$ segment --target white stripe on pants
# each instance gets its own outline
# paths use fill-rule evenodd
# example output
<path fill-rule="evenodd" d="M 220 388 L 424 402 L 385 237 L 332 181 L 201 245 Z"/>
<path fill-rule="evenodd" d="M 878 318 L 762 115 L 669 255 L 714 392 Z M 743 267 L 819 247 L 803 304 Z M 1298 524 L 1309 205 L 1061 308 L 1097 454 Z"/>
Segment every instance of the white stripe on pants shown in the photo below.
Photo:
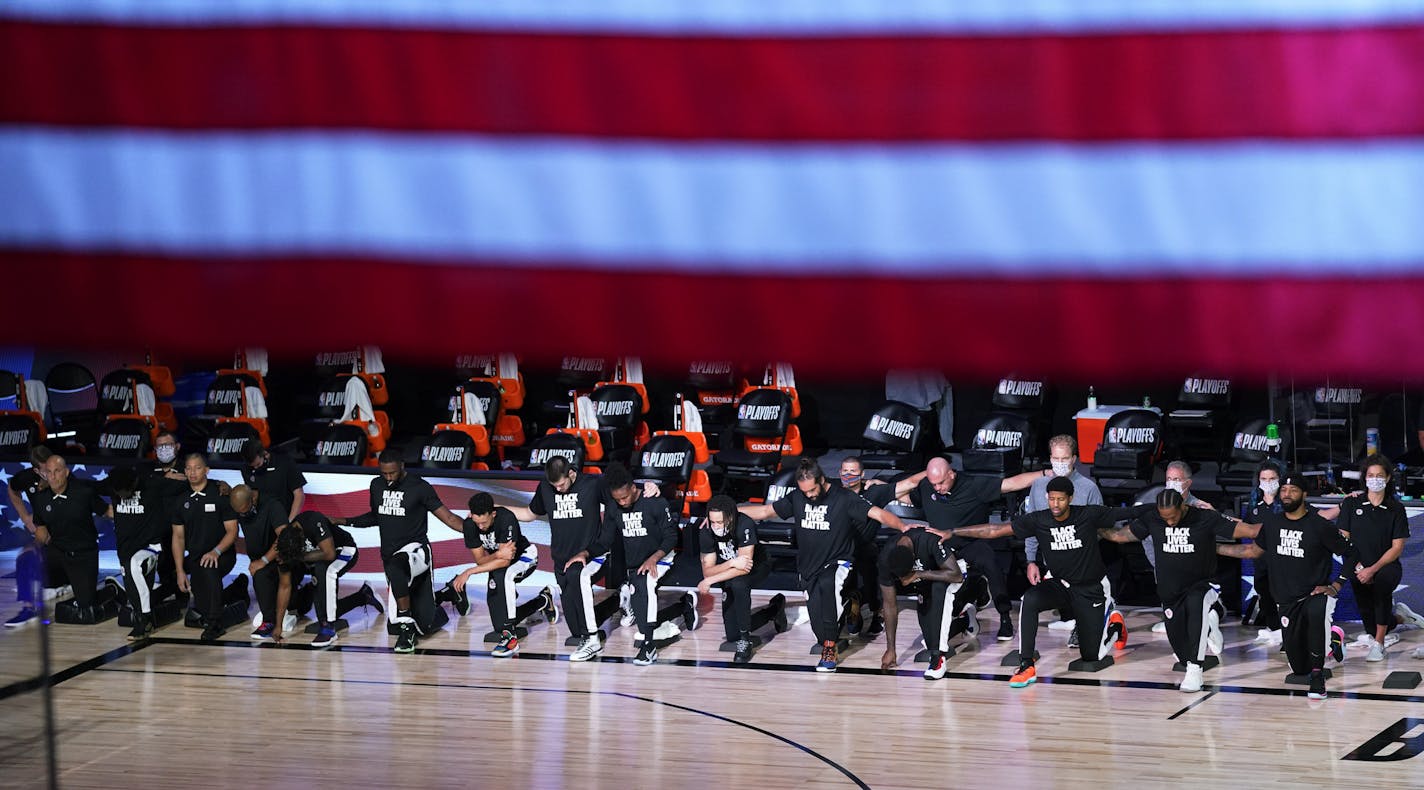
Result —
<path fill-rule="evenodd" d="M 531 543 L 521 555 L 508 566 L 494 572 L 502 575 L 503 591 L 505 598 L 506 616 L 513 617 L 516 609 L 517 599 L 517 584 L 533 573 L 537 568 L 537 560 L 538 556 L 537 547 Z"/>
<path fill-rule="evenodd" d="M 598 630 L 599 626 L 596 618 L 592 585 L 592 580 L 602 569 L 607 558 L 606 554 L 590 558 L 579 573 L 579 586 L 585 618 L 585 628 L 591 633 Z"/>
<path fill-rule="evenodd" d="M 659 608 L 658 604 L 657 587 L 660 580 L 670 569 L 675 555 L 671 552 L 658 562 L 655 569 L 652 573 L 642 575 L 643 582 L 646 586 L 647 598 L 646 622 L 657 626 Z"/>
<path fill-rule="evenodd" d="M 151 613 L 151 592 L 148 575 L 156 565 L 161 549 L 160 544 L 152 544 L 135 552 L 130 559 L 128 566 L 124 571 L 128 574 L 139 601 L 140 612 L 146 614 Z"/>
<path fill-rule="evenodd" d="M 941 618 L 937 642 L 939 653 L 948 653 L 950 631 L 955 614 L 957 594 L 963 582 L 948 584 L 942 604 Z"/>
<path fill-rule="evenodd" d="M 340 574 L 350 563 L 357 553 L 357 549 L 353 547 L 342 546 L 337 548 L 336 556 L 328 565 L 325 572 L 325 609 L 319 613 L 325 622 L 334 622 L 336 618 L 337 604 L 337 587 Z"/>
<path fill-rule="evenodd" d="M 1105 596 L 1103 611 L 1102 635 L 1099 648 L 1098 656 L 1100 660 L 1111 652 L 1114 640 L 1109 639 L 1109 617 L 1115 610 L 1115 602 L 1111 592 L 1111 585 L 1105 576 L 1100 582 Z"/>
<path fill-rule="evenodd" d="M 1210 584 L 1203 597 L 1202 604 L 1202 622 L 1198 642 L 1198 648 L 1195 660 L 1198 664 L 1203 662 L 1207 653 L 1208 636 L 1211 632 L 1209 615 L 1219 599 L 1220 595 L 1219 587 L 1215 584 Z"/>

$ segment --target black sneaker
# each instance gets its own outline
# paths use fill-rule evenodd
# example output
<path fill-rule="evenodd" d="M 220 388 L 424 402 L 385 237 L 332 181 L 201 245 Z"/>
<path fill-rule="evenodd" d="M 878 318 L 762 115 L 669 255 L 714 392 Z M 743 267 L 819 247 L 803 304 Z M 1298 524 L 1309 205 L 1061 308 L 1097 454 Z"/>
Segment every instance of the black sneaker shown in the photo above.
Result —
<path fill-rule="evenodd" d="M 415 649 L 417 640 L 417 630 L 415 624 L 411 622 L 403 622 L 399 624 L 399 633 L 394 648 L 395 653 L 413 653 Z"/>
<path fill-rule="evenodd" d="M 685 630 L 690 631 L 696 630 L 700 621 L 700 616 L 698 612 L 698 594 L 695 592 L 688 592 L 683 597 Z"/>
<path fill-rule="evenodd" d="M 384 608 L 379 598 L 369 584 L 364 582 L 360 591 L 363 596 L 362 606 L 374 608 L 380 614 L 384 614 Z"/>
<path fill-rule="evenodd" d="M 770 604 L 775 607 L 773 620 L 774 628 L 777 633 L 783 633 L 789 630 L 790 626 L 786 612 L 786 597 L 779 593 L 772 597 Z"/>
<path fill-rule="evenodd" d="M 735 650 L 732 663 L 741 664 L 749 663 L 752 656 L 753 648 L 752 642 L 748 638 L 743 638 L 735 641 Z"/>
<path fill-rule="evenodd" d="M 867 637 L 874 637 L 880 635 L 884 630 L 884 617 L 882 611 L 875 611 L 871 621 L 865 632 Z"/>
<path fill-rule="evenodd" d="M 1336 663 L 1342 663 L 1344 659 L 1344 648 L 1345 636 L 1343 630 L 1338 626 L 1332 626 L 1330 630 L 1330 654 Z"/>
<path fill-rule="evenodd" d="M 200 635 L 200 641 L 208 643 L 215 642 L 218 638 L 222 636 L 225 630 L 216 624 L 208 624 L 203 630 Z"/>
<path fill-rule="evenodd" d="M 853 592 L 847 597 L 843 619 L 846 625 L 847 633 L 854 635 L 859 634 L 863 626 L 862 607 L 858 592 Z"/>
<path fill-rule="evenodd" d="M 1310 672 L 1310 682 L 1308 694 L 1308 699 L 1313 700 L 1323 700 L 1327 698 L 1325 682 L 1325 678 L 1322 670 L 1317 669 Z"/>
<path fill-rule="evenodd" d="M 555 604 L 554 594 L 551 588 L 545 587 L 540 593 L 540 597 L 544 599 L 544 604 L 541 610 L 547 622 L 551 625 L 557 624 L 561 618 L 558 609 Z"/>
<path fill-rule="evenodd" d="M 456 610 L 462 617 L 468 614 L 470 610 L 470 604 L 468 594 L 465 589 L 461 588 L 458 589 L 451 585 L 446 585 L 449 592 L 449 599 L 454 606 Z"/>
<path fill-rule="evenodd" d="M 231 596 L 234 600 L 241 599 L 250 602 L 249 587 L 249 580 L 247 574 L 239 574 L 229 586 L 227 589 Z"/>
<path fill-rule="evenodd" d="M 154 626 L 151 616 L 140 613 L 135 613 L 133 617 L 133 627 L 126 637 L 127 642 L 137 641 L 146 638 L 154 632 Z"/>
<path fill-rule="evenodd" d="M 126 592 L 121 582 L 113 576 L 106 576 L 102 583 L 105 588 L 109 589 L 116 600 L 123 601 L 125 597 Z"/>
<path fill-rule="evenodd" d="M 1002 642 L 1014 640 L 1014 630 L 1011 619 L 1006 618 L 1002 618 L 1000 626 L 997 635 L 996 640 Z"/>
<path fill-rule="evenodd" d="M 1068 644 L 1068 648 L 1076 648 L 1080 646 L 1077 628 L 1074 628 L 1070 633 Z"/>
<path fill-rule="evenodd" d="M 658 653 L 657 649 L 654 645 L 654 639 L 644 639 L 641 644 L 640 650 L 632 662 L 638 666 L 647 666 L 656 662 Z"/>

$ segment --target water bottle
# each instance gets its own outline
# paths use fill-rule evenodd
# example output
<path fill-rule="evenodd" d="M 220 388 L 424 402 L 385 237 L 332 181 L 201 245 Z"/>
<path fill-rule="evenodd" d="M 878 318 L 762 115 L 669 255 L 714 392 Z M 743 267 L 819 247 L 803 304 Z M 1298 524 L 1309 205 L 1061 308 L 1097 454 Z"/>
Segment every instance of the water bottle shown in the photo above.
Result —
<path fill-rule="evenodd" d="M 1091 411 L 1096 410 L 1098 406 L 1094 388 L 1090 385 L 1087 402 L 1087 409 Z"/>
<path fill-rule="evenodd" d="M 1366 456 L 1378 454 L 1379 450 L 1379 444 L 1380 436 L 1378 428 L 1367 428 L 1365 432 L 1366 440 Z"/>
<path fill-rule="evenodd" d="M 1281 441 L 1279 429 L 1276 423 L 1272 422 L 1266 427 L 1266 446 L 1268 456 L 1276 457 L 1279 454 L 1281 446 Z"/>

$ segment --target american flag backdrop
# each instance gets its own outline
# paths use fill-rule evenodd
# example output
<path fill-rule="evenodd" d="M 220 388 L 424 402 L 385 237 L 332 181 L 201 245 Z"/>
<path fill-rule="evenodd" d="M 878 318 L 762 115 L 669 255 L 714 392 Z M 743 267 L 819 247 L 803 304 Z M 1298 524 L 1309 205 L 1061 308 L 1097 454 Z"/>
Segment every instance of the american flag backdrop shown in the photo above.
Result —
<path fill-rule="evenodd" d="M 629 352 L 656 364 L 777 354 L 805 368 L 844 373 L 931 364 L 994 377 L 1015 366 L 1105 380 L 1209 370 L 1244 377 L 1280 372 L 1396 378 L 1424 374 L 1424 0 L 716 0 L 698 3 L 624 0 L 7 0 L 0 8 L 0 248 L 6 274 L 7 332 L 54 345 L 149 344 L 197 354 L 254 342 L 287 353 L 368 340 L 394 353 L 442 359 L 472 346 L 506 348 L 532 357 Z"/>

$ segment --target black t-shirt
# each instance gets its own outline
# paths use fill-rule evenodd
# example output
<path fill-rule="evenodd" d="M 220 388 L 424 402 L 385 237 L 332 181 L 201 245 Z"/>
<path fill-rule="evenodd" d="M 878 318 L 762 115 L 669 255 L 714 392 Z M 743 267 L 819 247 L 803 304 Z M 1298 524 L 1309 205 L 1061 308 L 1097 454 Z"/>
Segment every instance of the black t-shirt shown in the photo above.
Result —
<path fill-rule="evenodd" d="M 256 469 L 244 466 L 242 472 L 243 481 L 251 488 L 259 492 L 260 499 L 280 505 L 281 512 L 285 518 L 290 513 L 294 498 L 294 490 L 304 487 L 307 481 L 301 471 L 290 460 L 273 455 L 268 463 Z"/>
<path fill-rule="evenodd" d="M 1194 584 L 1212 579 L 1215 575 L 1217 566 L 1216 543 L 1234 541 L 1235 522 L 1211 510 L 1189 507 L 1176 527 L 1169 527 L 1159 514 L 1154 503 L 1137 507 L 1139 515 L 1130 525 L 1131 533 L 1140 540 L 1150 536 L 1154 542 L 1158 594 L 1164 602 L 1175 600 Z"/>
<path fill-rule="evenodd" d="M 356 544 L 350 533 L 339 526 L 332 524 L 324 514 L 316 511 L 305 511 L 298 514 L 290 526 L 301 530 L 304 538 L 303 554 L 315 552 L 324 540 L 331 538 L 338 552 L 342 547 L 354 548 Z M 285 570 L 286 566 L 282 564 L 280 554 L 278 560 L 279 567 Z"/>
<path fill-rule="evenodd" d="M 842 488 L 831 487 L 813 503 L 797 487 L 773 504 L 776 514 L 782 518 L 793 518 L 796 526 L 797 554 L 797 570 L 804 582 L 822 570 L 837 562 L 851 559 L 854 549 L 854 541 L 857 525 L 867 519 L 871 505 L 863 499 Z"/>
<path fill-rule="evenodd" d="M 762 566 L 767 560 L 766 548 L 758 542 L 756 522 L 748 516 L 738 513 L 736 523 L 726 537 L 719 539 L 705 521 L 699 532 L 699 549 L 701 554 L 715 554 L 719 563 L 727 562 L 738 556 L 739 549 L 749 546 L 755 547 L 753 553 L 753 567 Z"/>
<path fill-rule="evenodd" d="M 1267 515 L 1255 540 L 1268 558 L 1272 596 L 1281 604 L 1290 604 L 1309 596 L 1315 587 L 1328 584 L 1338 579 L 1333 567 L 1333 554 L 1342 554 L 1352 566 L 1357 554 L 1351 543 L 1341 536 L 1337 527 L 1310 508 L 1308 514 L 1294 521 L 1285 515 Z"/>
<path fill-rule="evenodd" d="M 910 539 L 915 558 L 912 568 L 917 571 L 929 570 L 934 571 L 948 568 L 953 561 L 953 556 L 948 547 L 938 536 L 916 526 L 905 532 L 904 536 Z M 897 539 L 888 541 L 880 552 L 877 573 L 878 582 L 881 586 L 892 587 L 901 587 L 899 580 L 891 574 L 887 567 L 889 558 L 895 547 L 901 542 Z"/>
<path fill-rule="evenodd" d="M 29 498 L 32 509 L 35 495 L 48 485 L 34 467 L 30 467 L 13 476 L 8 483 L 10 490 Z"/>
<path fill-rule="evenodd" d="M 1336 526 L 1340 531 L 1348 533 L 1360 556 L 1359 562 L 1367 566 L 1373 566 L 1392 546 L 1393 540 L 1410 538 L 1407 516 L 1403 506 L 1393 497 L 1387 496 L 1379 507 L 1375 505 L 1364 496 L 1345 499 L 1341 504 Z"/>
<path fill-rule="evenodd" d="M 183 476 L 183 468 L 181 458 L 170 464 L 156 463 L 143 471 L 141 478 L 145 486 L 151 482 L 158 485 L 163 496 L 168 499 L 176 499 L 186 497 L 191 489 L 190 485 Z M 179 475 L 179 480 L 167 477 L 169 471 L 176 471 Z"/>
<path fill-rule="evenodd" d="M 1098 505 L 1070 505 L 1067 517 L 1062 521 L 1055 520 L 1049 510 L 1036 511 L 1013 518 L 1012 525 L 1014 534 L 1021 538 L 1034 537 L 1038 539 L 1040 559 L 1053 576 L 1073 584 L 1091 584 L 1100 582 L 1106 574 L 1099 547 L 1099 530 L 1111 527 L 1115 522 L 1134 518 L 1134 508 L 1110 508 Z"/>
<path fill-rule="evenodd" d="M 488 552 L 496 552 L 501 544 L 514 542 L 516 557 L 521 556 L 531 543 L 522 533 L 519 522 L 513 513 L 504 507 L 496 507 L 494 511 L 494 519 L 488 531 L 481 531 L 472 518 L 466 518 L 463 523 L 464 544 L 468 549 L 481 548 Z"/>
<path fill-rule="evenodd" d="M 953 486 L 946 494 L 938 494 L 927 478 L 922 480 L 910 494 L 912 503 L 923 510 L 926 520 L 932 528 L 943 530 L 980 524 L 988 522 L 992 504 L 1001 497 L 1002 479 L 991 476 L 969 475 L 958 473 Z"/>
<path fill-rule="evenodd" d="M 594 476 L 579 474 L 567 493 L 559 494 L 547 480 L 540 482 L 529 504 L 530 510 L 536 515 L 547 517 L 550 524 L 551 542 L 551 557 L 556 567 L 561 568 L 569 559 L 586 550 L 591 557 L 607 553 L 610 547 L 603 533 L 600 506 L 606 502 L 612 507 L 601 480 Z"/>
<path fill-rule="evenodd" d="M 36 493 L 32 502 L 35 526 L 46 526 L 51 536 L 51 545 L 55 548 L 69 553 L 98 552 L 98 533 L 94 518 L 108 511 L 108 505 L 100 496 L 96 488 L 88 482 L 71 478 L 62 494 L 57 494 L 51 489 L 45 489 Z"/>
<path fill-rule="evenodd" d="M 627 510 L 616 504 L 606 510 L 605 517 L 609 523 L 607 528 L 614 531 L 616 536 L 620 536 L 623 543 L 625 563 L 629 571 L 634 571 L 655 552 L 662 551 L 665 555 L 676 548 L 678 540 L 677 523 L 672 517 L 666 500 L 661 497 L 640 496 Z"/>
<path fill-rule="evenodd" d="M 1248 509 L 1243 521 L 1250 524 L 1261 524 L 1266 517 L 1272 514 L 1280 514 L 1284 509 L 1278 496 L 1272 503 L 1268 504 L 1258 498 L 1253 503 Z"/>
<path fill-rule="evenodd" d="M 130 557 L 136 552 L 150 545 L 162 542 L 169 531 L 168 511 L 162 489 L 156 484 L 144 483 L 132 495 L 125 499 L 113 498 L 117 551 L 121 557 Z"/>
<path fill-rule="evenodd" d="M 237 520 L 241 529 L 249 559 L 255 560 L 265 554 L 272 546 L 275 541 L 278 528 L 288 524 L 287 512 L 276 503 L 259 496 L 257 503 L 244 514 L 237 514 Z"/>
<path fill-rule="evenodd" d="M 237 515 L 231 508 L 226 488 L 218 481 L 209 479 L 201 491 L 194 492 L 189 485 L 186 496 L 175 504 L 171 516 L 172 524 L 184 526 L 185 551 L 189 556 L 199 557 L 215 548 L 225 535 L 225 521 L 237 521 Z"/>
<path fill-rule="evenodd" d="M 394 486 L 388 486 L 383 477 L 374 478 L 370 485 L 370 512 L 349 520 L 352 525 L 358 527 L 379 526 L 382 558 L 389 558 L 410 543 L 429 544 L 427 514 L 440 508 L 443 504 L 432 486 L 425 480 L 406 472 Z"/>

